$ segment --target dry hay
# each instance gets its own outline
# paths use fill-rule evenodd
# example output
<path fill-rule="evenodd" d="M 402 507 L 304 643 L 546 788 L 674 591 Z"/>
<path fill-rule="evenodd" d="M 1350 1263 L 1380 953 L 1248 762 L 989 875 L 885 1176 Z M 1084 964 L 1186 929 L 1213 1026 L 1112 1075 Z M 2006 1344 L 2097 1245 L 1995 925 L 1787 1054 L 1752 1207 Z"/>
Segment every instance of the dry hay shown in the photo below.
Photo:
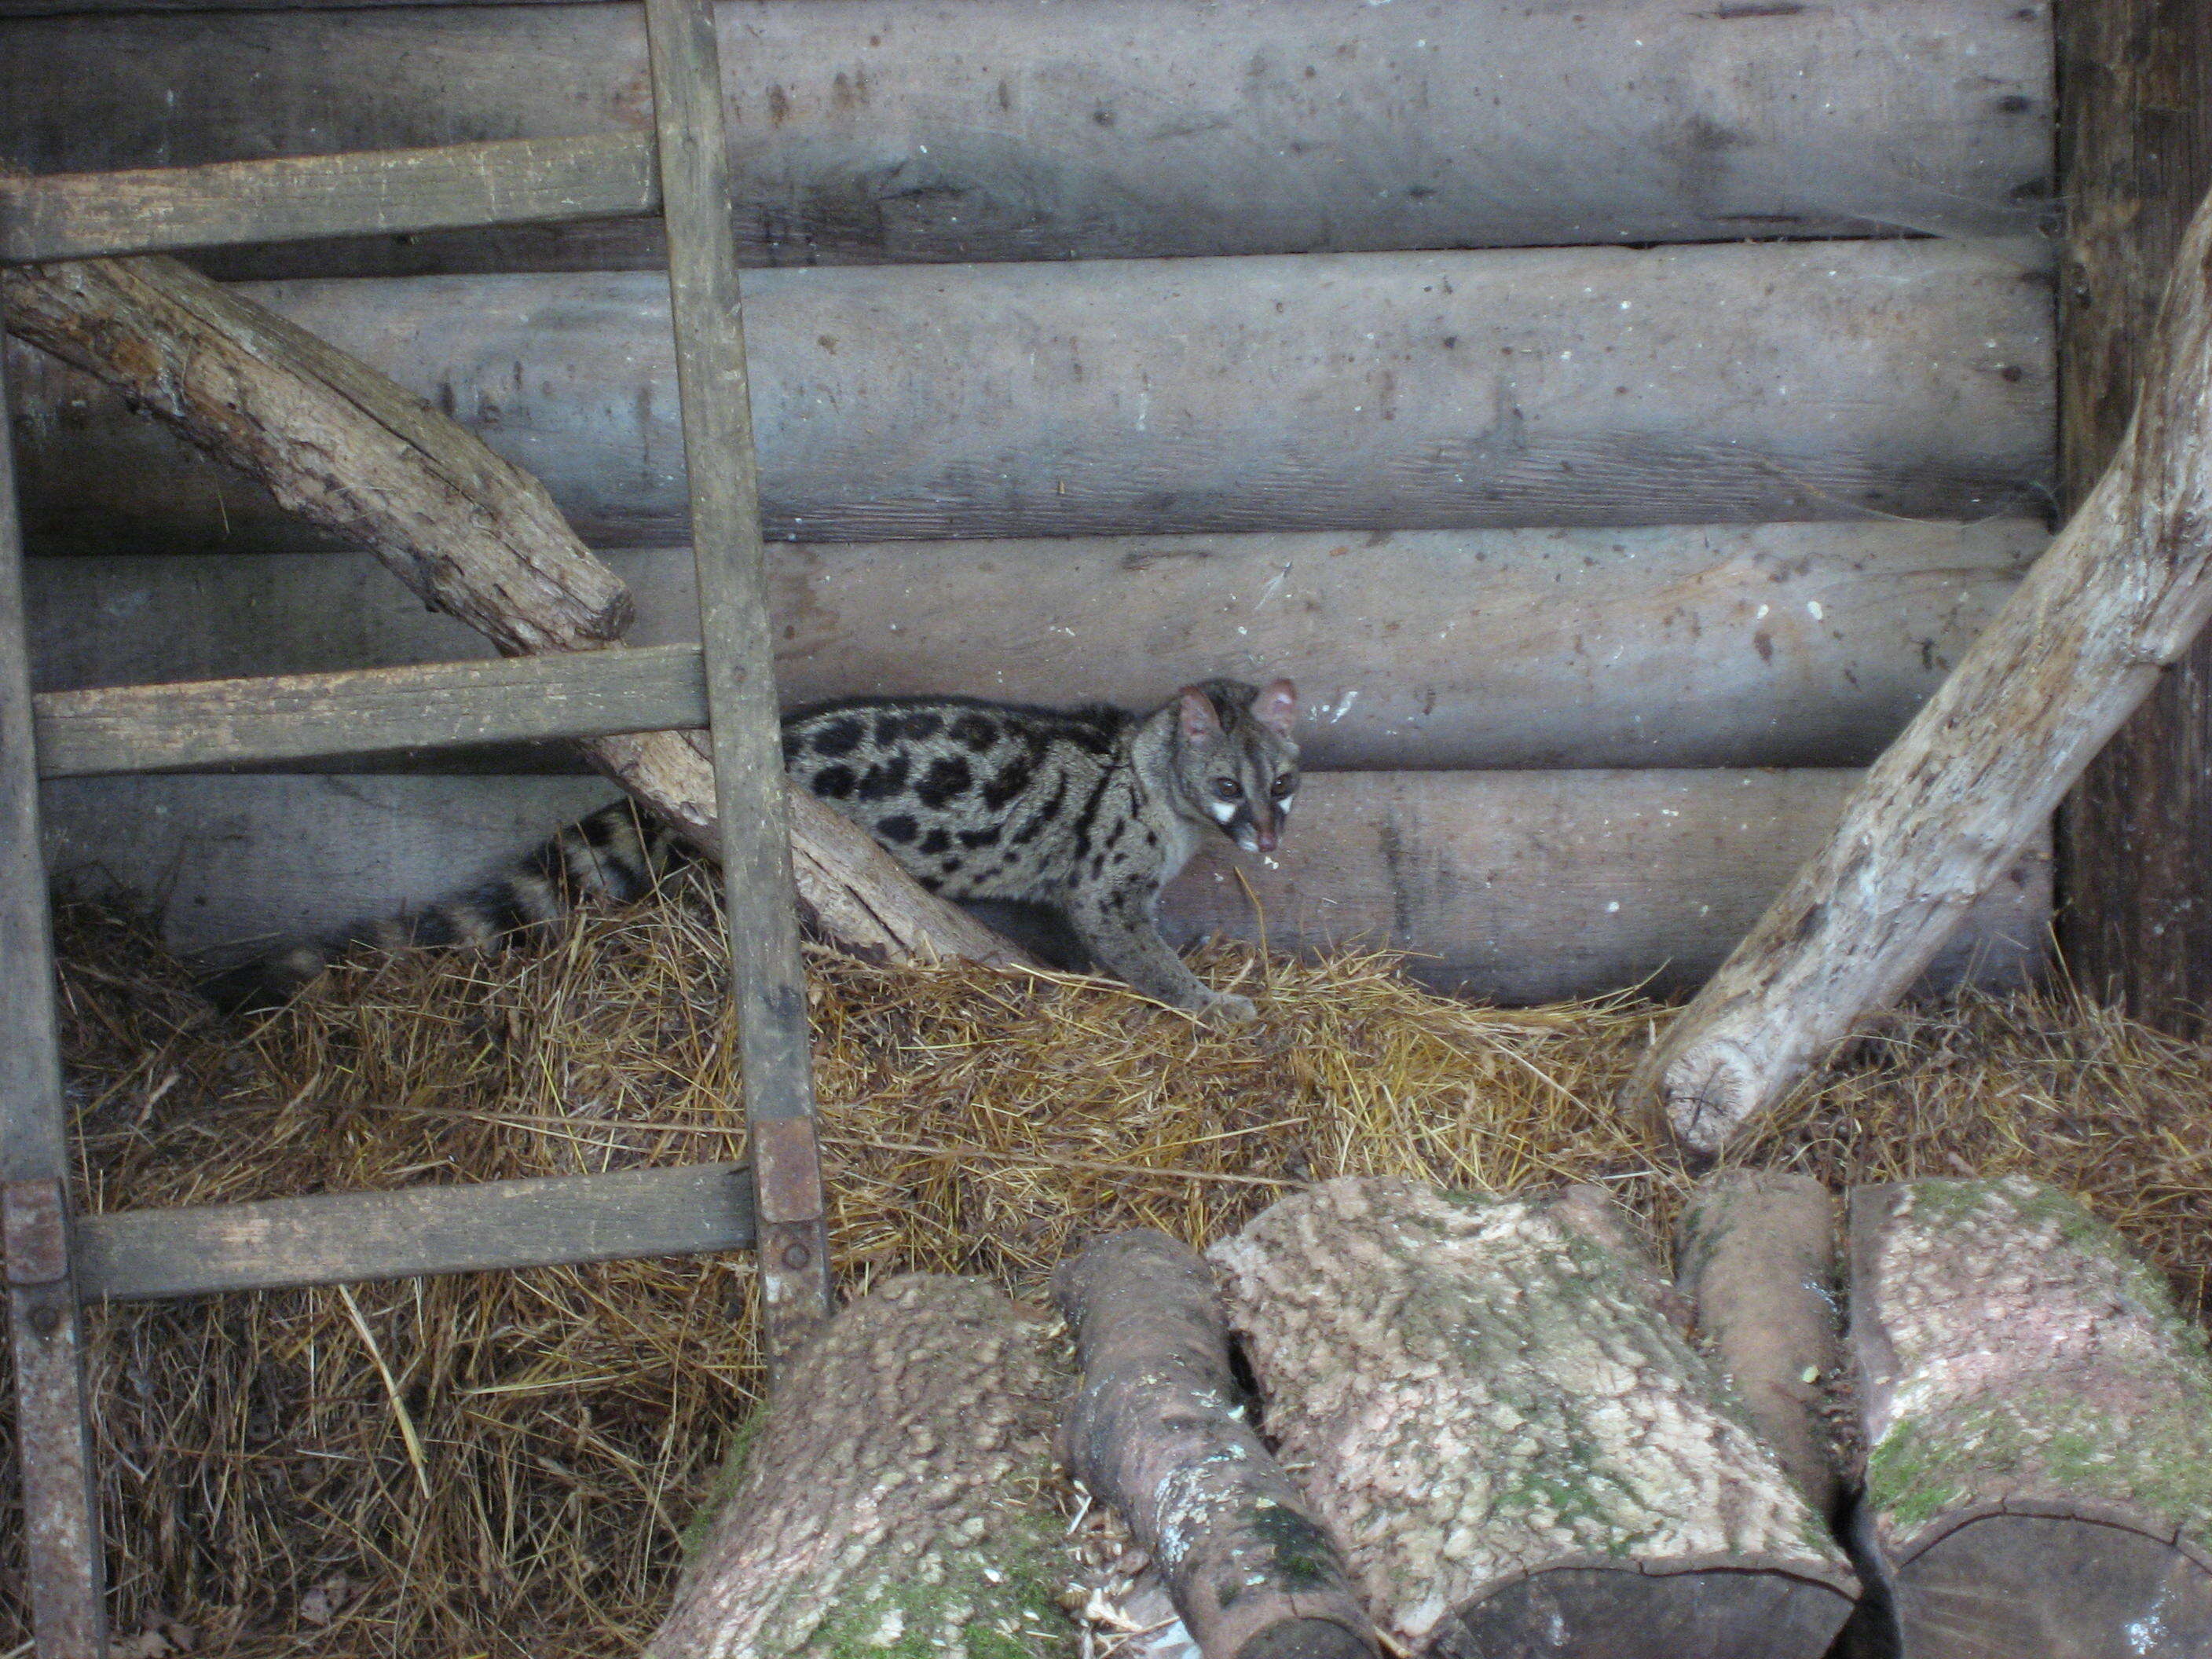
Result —
<path fill-rule="evenodd" d="M 681 1531 L 759 1389 L 744 1260 L 636 1262 L 97 1310 L 91 1317 L 116 1628 L 125 1653 L 594 1656 L 631 1651 L 663 1608 Z M 1259 997 L 1255 1026 L 1212 1033 L 1097 981 L 813 960 L 818 1075 L 839 1266 L 851 1283 L 915 1267 L 982 1273 L 1028 1293 L 1086 1232 L 1149 1223 L 1198 1243 L 1219 1236 L 1293 1184 L 1341 1173 L 1394 1171 L 1498 1190 L 1567 1178 L 1601 1180 L 1664 1230 L 1688 1183 L 1644 1126 L 1620 1121 L 1607 1103 L 1665 1010 L 1631 999 L 1500 1012 L 1431 996 L 1374 956 L 1297 964 L 1218 951 L 1205 970 Z M 711 915 L 696 895 L 589 919 L 545 946 L 489 960 L 420 953 L 337 971 L 293 1009 L 245 1029 L 210 1020 L 142 925 L 112 910 L 74 907 L 60 917 L 65 1038 L 83 1133 L 85 1186 L 98 1207 L 150 1206 L 741 1157 L 741 1121 Z M 2212 1286 L 2212 1048 L 2167 1040 L 2066 996 L 2025 995 L 1899 1016 L 1841 1072 L 1801 1092 L 1750 1157 L 1808 1170 L 1832 1182 L 2025 1170 L 2079 1193 L 2161 1264 L 2200 1310 Z M 19 1557 L 10 1557 L 1 1650 L 21 1638 Z"/>

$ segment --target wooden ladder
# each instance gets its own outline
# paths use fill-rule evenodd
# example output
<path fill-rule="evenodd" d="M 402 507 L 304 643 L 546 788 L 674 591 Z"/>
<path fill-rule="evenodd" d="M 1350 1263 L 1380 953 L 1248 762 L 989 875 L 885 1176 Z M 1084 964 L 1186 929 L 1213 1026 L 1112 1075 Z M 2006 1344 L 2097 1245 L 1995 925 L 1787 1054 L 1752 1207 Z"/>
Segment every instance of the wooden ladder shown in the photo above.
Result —
<path fill-rule="evenodd" d="M 9 446 L 0 443 L 0 1200 L 36 1650 L 41 1659 L 97 1659 L 106 1650 L 102 1559 L 79 1317 L 82 1303 L 756 1248 L 770 1365 L 830 1307 L 830 1285 L 774 679 L 717 52 L 709 0 L 645 0 L 658 136 L 530 140 L 109 174 L 7 179 L 0 200 L 0 262 L 15 263 L 380 232 L 664 212 L 703 646 L 335 675 L 316 712 L 238 722 L 219 744 L 191 732 L 191 688 L 155 688 L 161 720 L 128 728 L 71 720 L 68 697 L 31 698 L 18 507 Z M 378 746 L 431 747 L 497 736 L 571 737 L 710 724 L 752 1164 L 708 1165 L 93 1216 L 73 1212 L 37 791 L 39 777 L 344 753 L 351 701 L 379 708 Z M 392 694 L 420 694 L 422 715 L 393 724 Z M 555 705 L 538 694 L 555 679 L 590 694 Z"/>

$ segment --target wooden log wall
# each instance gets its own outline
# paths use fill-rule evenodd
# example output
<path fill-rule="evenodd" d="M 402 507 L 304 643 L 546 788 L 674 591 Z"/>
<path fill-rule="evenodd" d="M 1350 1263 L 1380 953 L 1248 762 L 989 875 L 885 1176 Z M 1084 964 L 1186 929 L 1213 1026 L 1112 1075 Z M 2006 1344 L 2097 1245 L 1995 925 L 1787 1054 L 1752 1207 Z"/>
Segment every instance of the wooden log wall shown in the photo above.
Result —
<path fill-rule="evenodd" d="M 1495 0 L 1144 0 L 1101 6 L 763 0 L 722 18 L 739 242 L 748 273 L 747 319 L 785 700 L 882 690 L 1146 702 L 1205 672 L 1297 678 L 1316 777 L 1278 867 L 1195 868 L 1169 904 L 1179 938 L 1214 927 L 1295 945 L 1368 939 L 1422 953 L 1427 977 L 1515 1000 L 1701 976 L 1829 825 L 1845 786 L 1933 688 L 2042 545 L 2054 471 L 2051 258 L 2034 234 L 2050 196 L 2051 21 L 2041 5 L 1946 0 L 1684 10 L 1623 0 L 1536 16 Z M 648 128 L 640 24 L 616 4 L 39 13 L 44 0 L 0 0 L 0 161 L 39 173 Z M 455 415 L 531 471 L 638 592 L 637 644 L 696 639 L 665 283 L 648 220 L 221 249 L 198 260 Z M 484 648 L 72 371 L 11 345 L 41 689 L 448 659 Z M 73 779 L 48 787 L 56 857 L 164 889 L 182 943 L 298 929 L 427 898 L 600 797 L 556 751 L 507 748 L 388 763 L 444 775 Z M 2048 862 L 2039 852 L 1975 917 L 1936 977 L 2026 972 L 2048 913 Z"/>
<path fill-rule="evenodd" d="M 1978 236 L 2031 231 L 2051 191 L 2049 13 L 2033 0 L 1855 0 L 1849 7 L 1675 6 L 1661 0 L 1613 0 L 1533 15 L 1512 0 L 1400 0 L 1385 9 L 1335 0 L 1122 0 L 1113 5 L 932 0 L 763 0 L 724 9 L 724 76 L 740 252 L 760 263 L 1067 258 L 1923 233 Z M 641 20 L 635 7 L 611 4 L 179 16 L 73 16 L 13 23 L 0 64 L 0 155 L 34 173 L 161 166 L 276 155 L 643 130 L 650 122 Z M 607 268 L 659 263 L 658 235 L 634 220 L 563 230 L 451 234 L 221 259 L 220 275 Z"/>
<path fill-rule="evenodd" d="M 1864 764 L 1947 672 L 2046 538 L 2034 520 L 2000 520 L 1975 525 L 1868 523 L 1049 539 L 771 546 L 779 688 L 790 705 L 866 692 L 986 695 L 1040 703 L 1081 693 L 1133 706 L 1157 704 L 1188 681 L 1224 672 L 1259 681 L 1292 667 L 1307 704 L 1304 758 L 1324 769 Z M 203 555 L 41 559 L 29 568 L 38 690 L 447 661 L 489 654 L 480 635 L 419 605 L 364 555 Z M 629 643 L 657 646 L 698 639 L 688 548 L 611 552 L 637 605 Z M 517 756 L 448 757 L 475 770 L 510 769 Z"/>
<path fill-rule="evenodd" d="M 1364 944 L 1417 952 L 1408 969 L 1430 983 L 1529 1003 L 1650 978 L 1662 990 L 1695 986 L 1720 960 L 1831 827 L 1856 775 L 1848 770 L 1645 770 L 1316 773 L 1304 781 L 1293 831 L 1272 862 L 1208 849 L 1167 892 L 1162 931 L 1179 946 L 1213 932 L 1291 951 Z M 50 863 L 68 879 L 110 880 L 169 896 L 169 932 L 185 947 L 316 932 L 390 908 L 400 896 L 436 896 L 610 796 L 593 778 L 277 775 L 77 779 L 48 785 L 46 818 Z M 2039 950 L 2048 908 L 2048 854 L 2039 850 L 1978 907 L 1929 978 L 2017 982 Z"/>
<path fill-rule="evenodd" d="M 773 538 L 828 540 L 1737 521 L 1885 516 L 1975 520 L 2039 509 L 2051 469 L 2051 294 L 2039 243 L 1920 240 L 1618 248 L 757 272 L 745 295 L 766 529 Z M 251 295 L 438 404 L 544 481 L 586 540 L 598 546 L 681 542 L 689 522 L 664 276 L 651 272 L 253 284 Z M 274 550 L 316 544 L 273 506 L 75 372 L 26 351 L 15 398 L 27 536 L 48 551 Z"/>

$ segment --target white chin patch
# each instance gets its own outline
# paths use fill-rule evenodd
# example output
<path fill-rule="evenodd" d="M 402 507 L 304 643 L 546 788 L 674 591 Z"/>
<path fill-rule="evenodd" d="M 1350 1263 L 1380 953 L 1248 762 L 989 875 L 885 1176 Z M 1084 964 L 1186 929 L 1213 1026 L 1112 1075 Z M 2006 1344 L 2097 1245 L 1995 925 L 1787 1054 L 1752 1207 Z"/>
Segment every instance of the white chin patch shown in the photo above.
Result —
<path fill-rule="evenodd" d="M 1234 802 L 1214 801 L 1209 803 L 1209 810 L 1218 823 L 1225 828 L 1237 815 L 1237 805 Z"/>
<path fill-rule="evenodd" d="M 1241 849 L 1249 853 L 1255 853 L 1258 851 L 1256 838 L 1248 832 L 1237 836 L 1236 842 Z"/>

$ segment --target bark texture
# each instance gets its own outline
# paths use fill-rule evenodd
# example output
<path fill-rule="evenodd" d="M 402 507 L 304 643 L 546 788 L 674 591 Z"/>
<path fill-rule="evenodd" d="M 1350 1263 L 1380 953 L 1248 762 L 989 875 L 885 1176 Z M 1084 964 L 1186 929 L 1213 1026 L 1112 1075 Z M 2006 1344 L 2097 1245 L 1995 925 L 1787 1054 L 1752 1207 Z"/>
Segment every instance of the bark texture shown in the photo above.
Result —
<path fill-rule="evenodd" d="M 1049 1431 L 1065 1372 L 1054 1355 L 1049 1322 L 1017 1308 L 993 1287 L 945 1276 L 915 1274 L 895 1280 L 842 1312 L 797 1353 L 746 1458 L 743 1474 L 688 1565 L 672 1612 L 646 1650 L 647 1659 L 841 1659 L 867 1654 L 894 1659 L 1034 1659 L 1073 1653 L 1073 1631 L 1053 1599 L 1061 1577 L 1054 1522 L 1037 1495 L 1049 1465 Z"/>
<path fill-rule="evenodd" d="M 621 636 L 632 617 L 627 587 L 582 546 L 542 483 L 391 380 L 266 308 L 230 293 L 169 258 L 77 260 L 9 270 L 3 287 L 8 331 L 106 381 L 202 449 L 261 483 L 287 511 L 372 550 L 427 603 L 488 635 L 507 654 L 602 646 Z"/>
<path fill-rule="evenodd" d="M 1267 1426 L 1322 1520 L 1343 1545 L 1379 1624 L 1397 1638 L 1444 1655 L 1491 1655 L 1559 1648 L 1585 1655 L 1820 1655 L 1850 1610 L 1856 1587 L 1841 1552 L 1708 1369 L 1613 1251 L 1552 1204 L 1446 1194 L 1398 1177 L 1334 1180 L 1272 1207 L 1212 1254 L 1224 1273 L 1226 1301 L 1267 1403 Z"/>
<path fill-rule="evenodd" d="M 1061 1453 L 1073 1474 L 1120 1512 L 1165 1577 L 1176 1610 L 1207 1659 L 1354 1659 L 1376 1654 L 1370 1628 L 1334 1544 L 1314 1521 L 1289 1477 L 1245 1421 L 1230 1364 L 1227 1333 L 1210 1268 L 1188 1248 L 1154 1230 L 1139 1230 L 1095 1241 L 1054 1273 L 1054 1297 L 1076 1333 L 1084 1385 L 1071 1402 L 1061 1429 Z"/>
<path fill-rule="evenodd" d="M 1679 1285 L 1692 1305 L 1698 1334 L 1716 1369 L 1737 1394 L 1759 1431 L 1817 1514 L 1832 1515 L 1841 1498 L 1845 1457 L 1834 1432 L 1832 1409 L 1840 1370 L 1838 1224 L 1834 1198 L 1819 1181 L 1788 1172 L 1745 1170 L 1721 1172 L 1705 1179 L 1681 1222 L 1676 1251 Z"/>
<path fill-rule="evenodd" d="M 2034 1652 L 2177 1659 L 2212 1650 L 2212 1370 L 2203 1331 L 2177 1312 L 2162 1280 L 2071 1200 L 2019 1176 L 1995 1181 L 1933 1181 L 1859 1189 L 1851 1204 L 1852 1334 L 1869 1449 L 1862 1519 L 1872 1559 L 1890 1584 L 1907 1654 L 1965 1659 Z"/>
<path fill-rule="evenodd" d="M 1865 776 L 1834 832 L 1643 1061 L 1626 1093 L 1632 1103 L 1656 1097 L 1676 1135 L 1692 1151 L 1711 1154 L 1773 1103 L 1866 1014 L 1899 996 L 1966 913 L 2043 826 L 2073 781 L 2198 632 L 2212 601 L 2212 214 L 2200 207 L 2179 253 L 2133 423 L 2101 480 L 1951 675 Z"/>
<path fill-rule="evenodd" d="M 507 654 L 600 647 L 617 638 L 631 620 L 631 598 L 622 581 L 581 544 L 539 482 L 422 400 L 298 325 L 162 257 L 11 268 L 3 280 L 8 331 L 108 382 L 210 453 L 263 483 L 283 506 L 370 550 L 428 605 L 477 629 Z M 842 945 L 896 959 L 963 957 L 1004 964 L 1025 959 L 981 924 L 920 888 L 865 833 L 809 799 L 793 800 L 793 863 L 799 896 L 823 931 Z M 712 763 L 694 734 L 653 732 L 591 739 L 581 746 L 595 767 L 673 823 L 709 858 L 720 855 Z"/>

